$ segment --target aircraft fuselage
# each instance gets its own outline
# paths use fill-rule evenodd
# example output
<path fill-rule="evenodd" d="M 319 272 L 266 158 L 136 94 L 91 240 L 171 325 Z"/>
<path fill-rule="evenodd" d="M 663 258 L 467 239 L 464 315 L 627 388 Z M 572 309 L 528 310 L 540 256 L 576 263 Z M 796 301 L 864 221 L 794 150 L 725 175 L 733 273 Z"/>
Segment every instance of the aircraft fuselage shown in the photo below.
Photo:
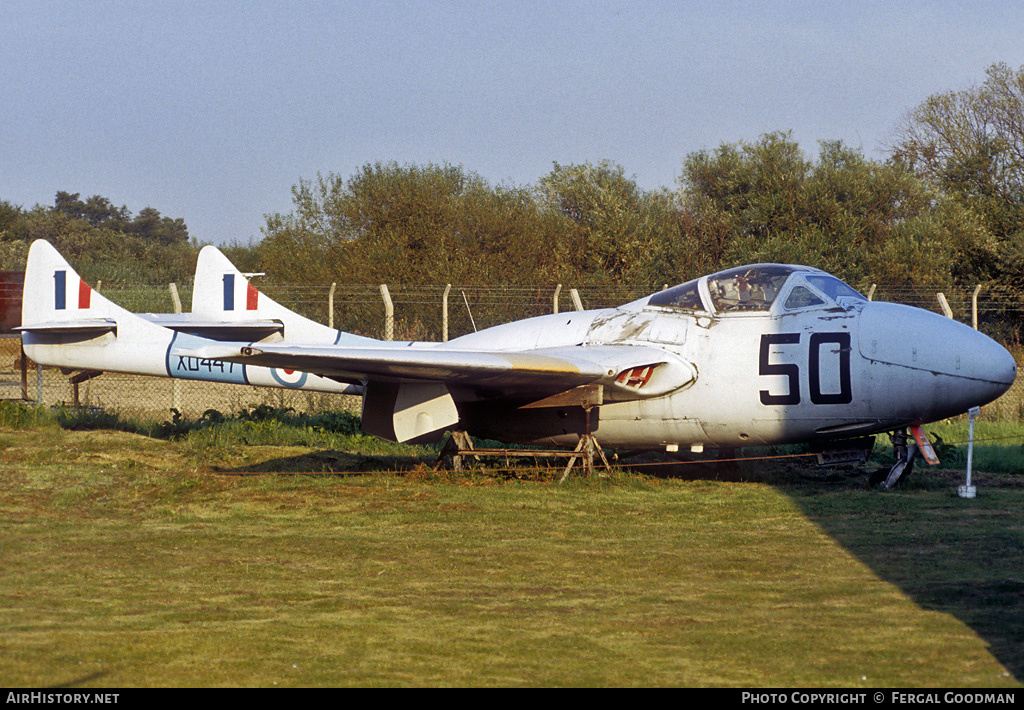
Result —
<path fill-rule="evenodd" d="M 774 313 L 686 313 L 645 306 L 550 315 L 509 324 L 452 341 L 452 347 L 468 347 L 466 340 L 517 344 L 528 338 L 540 346 L 636 343 L 661 348 L 695 365 L 696 379 L 663 396 L 606 402 L 592 413 L 591 429 L 601 443 L 609 447 L 654 448 L 669 446 L 733 447 L 852 437 L 943 419 L 999 397 L 1015 379 L 1015 362 L 1006 350 L 987 337 L 955 321 L 921 309 L 863 300 L 846 308 Z M 476 402 L 468 391 L 456 396 L 469 432 L 483 437 L 537 444 L 573 446 L 585 426 L 582 410 L 576 407 L 520 410 L 518 402 Z"/>

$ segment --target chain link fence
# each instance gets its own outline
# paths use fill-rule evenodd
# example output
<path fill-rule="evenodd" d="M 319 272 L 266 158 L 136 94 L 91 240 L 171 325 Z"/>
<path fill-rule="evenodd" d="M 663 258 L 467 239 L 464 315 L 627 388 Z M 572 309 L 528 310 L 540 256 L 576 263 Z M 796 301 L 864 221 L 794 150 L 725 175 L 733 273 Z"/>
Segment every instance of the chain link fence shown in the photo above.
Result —
<path fill-rule="evenodd" d="M 470 286 L 388 286 L 386 298 L 380 285 L 298 285 L 258 282 L 260 290 L 281 304 L 312 319 L 346 331 L 381 338 L 390 332 L 395 340 L 443 340 L 521 318 L 559 311 L 616 306 L 645 296 L 650 291 L 624 288 L 565 288 L 550 285 Z M 303 412 L 326 410 L 359 411 L 359 397 L 270 388 L 104 373 L 84 380 L 81 373 L 71 373 L 23 361 L 18 337 L 0 337 L 0 398 L 56 405 L 98 408 L 130 418 L 169 420 L 173 409 L 192 419 L 211 409 L 227 414 L 263 405 Z M 997 336 L 988 329 L 993 322 L 1024 318 L 1024 300 L 1015 294 L 968 290 L 946 292 L 941 300 L 935 291 L 879 284 L 871 290 L 872 299 L 905 303 L 943 314 L 943 299 L 955 319 L 970 324 L 976 320 L 981 331 Z M 169 285 L 104 288 L 98 285 L 106 297 L 133 312 L 173 312 L 174 304 Z M 985 408 L 986 416 L 1006 420 L 1024 420 L 1024 385 L 1018 383 L 1001 399 Z M 176 287 L 186 311 L 191 300 L 191 286 Z M 1020 360 L 1021 347 L 1011 342 L 1010 348 Z"/>

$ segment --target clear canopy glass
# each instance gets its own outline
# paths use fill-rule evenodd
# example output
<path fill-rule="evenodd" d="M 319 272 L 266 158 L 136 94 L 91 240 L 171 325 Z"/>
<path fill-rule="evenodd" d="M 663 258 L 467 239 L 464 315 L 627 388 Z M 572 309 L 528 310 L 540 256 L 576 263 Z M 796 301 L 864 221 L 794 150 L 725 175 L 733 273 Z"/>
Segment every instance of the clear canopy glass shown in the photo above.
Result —
<path fill-rule="evenodd" d="M 824 272 L 804 267 L 775 264 L 758 264 L 729 269 L 664 290 L 650 297 L 648 305 L 687 310 L 721 313 L 764 312 L 770 311 L 781 294 L 786 293 L 782 307 L 787 310 L 839 305 L 845 307 L 856 301 L 867 301 L 865 297 L 840 280 Z M 706 281 L 706 292 L 701 291 L 702 281 Z M 792 287 L 786 288 L 792 278 Z"/>

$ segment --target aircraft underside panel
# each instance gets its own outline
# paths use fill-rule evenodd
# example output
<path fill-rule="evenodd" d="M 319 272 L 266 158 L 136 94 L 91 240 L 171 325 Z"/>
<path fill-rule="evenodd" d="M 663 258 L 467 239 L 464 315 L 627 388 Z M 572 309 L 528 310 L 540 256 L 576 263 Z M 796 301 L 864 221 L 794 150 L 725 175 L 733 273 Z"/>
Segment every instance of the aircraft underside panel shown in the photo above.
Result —
<path fill-rule="evenodd" d="M 582 407 L 561 407 L 522 409 L 513 404 L 498 405 L 478 402 L 461 406 L 462 419 L 470 434 L 483 438 L 527 444 L 550 446 L 573 447 L 586 431 L 587 419 Z M 667 416 L 670 406 L 669 397 L 650 400 L 608 403 L 591 410 L 590 421 L 591 431 L 603 446 L 611 448 L 663 448 L 668 444 L 704 442 L 706 438 L 699 422 L 696 418 Z"/>
<path fill-rule="evenodd" d="M 439 441 L 445 431 L 458 423 L 460 417 L 453 399 L 444 383 L 411 383 L 369 382 L 366 388 L 363 400 L 362 419 L 363 432 L 393 441 L 423 443 Z"/>

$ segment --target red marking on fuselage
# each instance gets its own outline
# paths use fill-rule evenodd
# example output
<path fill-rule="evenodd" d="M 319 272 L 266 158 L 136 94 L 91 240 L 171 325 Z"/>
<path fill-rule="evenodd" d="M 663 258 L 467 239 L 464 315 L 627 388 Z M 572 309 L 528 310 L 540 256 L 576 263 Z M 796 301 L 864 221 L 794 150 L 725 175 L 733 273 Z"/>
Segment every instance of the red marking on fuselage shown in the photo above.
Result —
<path fill-rule="evenodd" d="M 652 375 L 654 368 L 653 366 L 645 366 L 623 371 L 615 380 L 620 384 L 632 388 L 639 389 L 646 385 Z"/>

